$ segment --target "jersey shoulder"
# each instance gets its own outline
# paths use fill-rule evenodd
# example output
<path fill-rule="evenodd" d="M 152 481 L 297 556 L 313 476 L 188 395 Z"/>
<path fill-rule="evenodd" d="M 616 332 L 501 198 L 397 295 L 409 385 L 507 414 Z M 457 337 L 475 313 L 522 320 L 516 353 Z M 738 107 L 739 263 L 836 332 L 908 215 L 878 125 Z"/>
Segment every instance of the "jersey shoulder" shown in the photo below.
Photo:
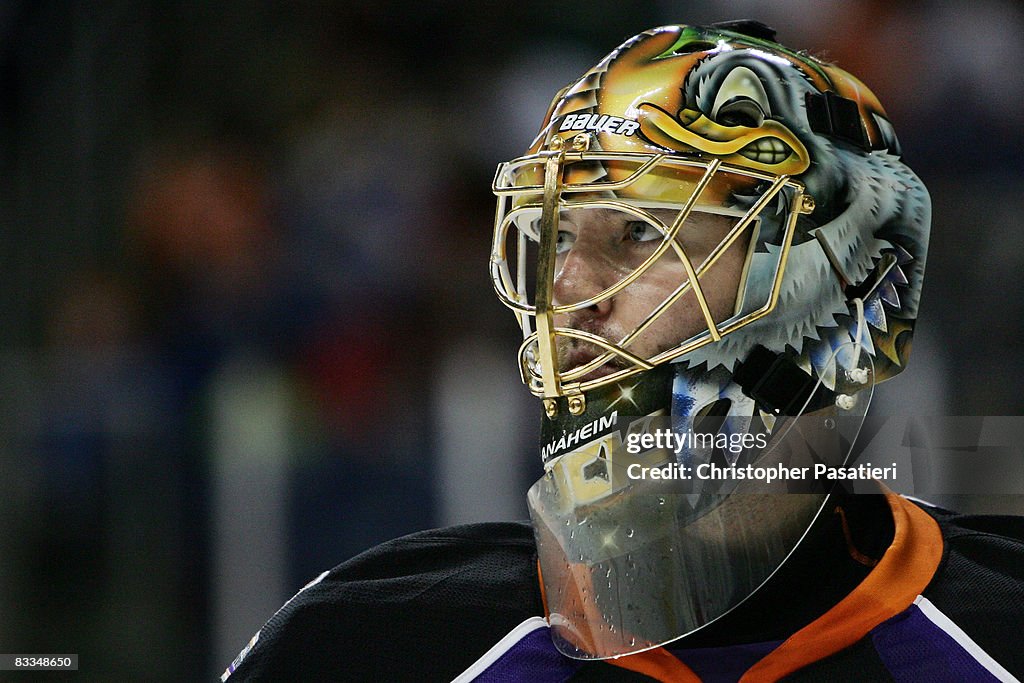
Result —
<path fill-rule="evenodd" d="M 484 523 L 420 532 L 381 544 L 321 575 L 292 598 L 269 620 L 228 671 L 231 681 L 328 679 L 333 680 L 451 680 L 491 647 L 498 639 L 526 618 L 544 614 L 536 571 L 536 553 L 531 526 L 519 523 Z"/>
<path fill-rule="evenodd" d="M 944 546 L 943 559 L 932 581 L 923 592 L 924 596 L 955 623 L 986 652 L 1018 675 L 1024 672 L 1024 652 L 1017 646 L 1020 630 L 1024 625 L 1024 517 L 1004 515 L 985 515 L 963 514 L 924 507 L 938 522 L 942 531 Z"/>

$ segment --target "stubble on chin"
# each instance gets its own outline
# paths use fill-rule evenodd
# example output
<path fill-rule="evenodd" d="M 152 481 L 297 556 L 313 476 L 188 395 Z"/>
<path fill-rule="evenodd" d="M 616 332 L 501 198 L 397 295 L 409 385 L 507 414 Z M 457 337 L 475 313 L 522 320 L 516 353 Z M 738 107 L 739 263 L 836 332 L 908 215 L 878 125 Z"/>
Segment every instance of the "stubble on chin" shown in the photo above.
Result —
<path fill-rule="evenodd" d="M 563 373 L 586 364 L 595 358 L 609 352 L 605 349 L 591 342 L 573 337 L 556 336 L 556 347 L 559 372 Z M 604 321 L 583 320 L 581 321 L 570 321 L 559 326 L 581 331 L 597 336 L 615 345 L 625 336 L 625 332 Z M 629 369 L 635 366 L 632 362 L 616 354 L 612 355 L 600 368 Z"/>
<path fill-rule="evenodd" d="M 559 372 L 564 373 L 581 366 L 600 355 L 608 353 L 605 349 L 591 342 L 571 337 L 559 336 L 555 337 Z M 680 340 L 674 339 L 651 344 L 651 339 L 645 340 L 643 334 L 624 348 L 646 360 L 676 347 L 680 344 Z M 625 332 L 618 331 L 607 325 L 585 321 L 571 328 L 597 335 L 611 343 L 616 344 L 625 336 Z M 599 367 L 605 368 L 628 369 L 635 367 L 634 363 L 623 357 L 612 353 L 610 359 Z"/>
<path fill-rule="evenodd" d="M 585 364 L 594 358 L 607 352 L 606 350 L 591 342 L 572 337 L 558 335 L 556 339 L 557 364 L 559 372 L 563 373 Z M 563 322 L 559 327 L 574 329 L 600 337 L 605 340 L 614 343 L 623 337 L 608 325 L 591 320 Z M 613 354 L 611 358 L 600 367 L 610 366 L 619 369 L 629 368 L 631 364 L 617 356 Z"/>

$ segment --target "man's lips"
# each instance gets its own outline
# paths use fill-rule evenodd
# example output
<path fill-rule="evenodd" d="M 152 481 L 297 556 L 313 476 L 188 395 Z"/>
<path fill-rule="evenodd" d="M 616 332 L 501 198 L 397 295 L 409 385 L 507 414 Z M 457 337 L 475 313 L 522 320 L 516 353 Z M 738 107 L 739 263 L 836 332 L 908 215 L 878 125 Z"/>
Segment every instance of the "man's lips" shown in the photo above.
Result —
<path fill-rule="evenodd" d="M 571 349 L 559 352 L 560 360 L 559 365 L 561 374 L 583 366 L 604 353 L 604 350 L 591 344 L 584 344 Z M 617 362 L 617 357 L 613 355 L 610 359 L 585 375 L 576 379 L 576 381 L 592 380 L 610 375 L 622 369 Z"/>

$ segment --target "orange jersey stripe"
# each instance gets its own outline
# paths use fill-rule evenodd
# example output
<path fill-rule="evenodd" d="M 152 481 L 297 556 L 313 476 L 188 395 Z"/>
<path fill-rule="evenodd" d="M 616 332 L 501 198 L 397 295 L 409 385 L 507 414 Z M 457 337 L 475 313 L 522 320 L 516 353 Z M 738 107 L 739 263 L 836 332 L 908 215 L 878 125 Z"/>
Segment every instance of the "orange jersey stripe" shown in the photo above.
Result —
<path fill-rule="evenodd" d="M 942 557 L 943 543 L 938 525 L 928 514 L 897 494 L 887 493 L 886 497 L 894 518 L 895 528 L 894 540 L 877 565 L 858 587 L 830 610 L 783 642 L 779 647 L 748 670 L 741 679 L 741 683 L 761 683 L 779 679 L 854 644 L 880 623 L 908 608 L 931 580 Z M 608 661 L 618 667 L 641 673 L 664 683 L 699 683 L 700 679 L 692 670 L 662 647 L 653 650 Z"/>
<path fill-rule="evenodd" d="M 943 543 L 938 524 L 926 513 L 899 495 L 890 492 L 886 494 L 895 522 L 894 540 L 875 568 L 855 590 L 822 616 L 794 634 L 775 650 L 748 670 L 741 679 L 741 683 L 776 680 L 854 644 L 880 623 L 908 608 L 931 581 L 942 557 Z"/>

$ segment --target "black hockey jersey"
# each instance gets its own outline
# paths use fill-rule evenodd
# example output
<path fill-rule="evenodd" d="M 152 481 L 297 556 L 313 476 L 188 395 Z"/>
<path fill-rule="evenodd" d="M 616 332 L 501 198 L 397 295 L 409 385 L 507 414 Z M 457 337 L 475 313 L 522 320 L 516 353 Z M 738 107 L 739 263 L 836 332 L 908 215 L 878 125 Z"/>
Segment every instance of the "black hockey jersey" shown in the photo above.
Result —
<path fill-rule="evenodd" d="M 295 680 L 514 682 L 652 681 L 908 681 L 1014 681 L 1024 673 L 1024 518 L 961 515 L 919 506 L 891 493 L 885 498 L 892 516 L 892 535 L 879 561 L 849 593 L 785 637 L 722 643 L 686 638 L 664 647 L 612 660 L 587 662 L 566 658 L 555 650 L 548 633 L 538 580 L 532 530 L 525 524 L 479 524 L 419 533 L 380 545 L 316 578 L 276 613 L 224 673 L 230 681 Z M 783 593 L 782 602 L 749 602 L 731 615 L 734 623 L 773 620 L 764 610 L 787 611 L 786 599 L 796 608 L 807 596 Z"/>

